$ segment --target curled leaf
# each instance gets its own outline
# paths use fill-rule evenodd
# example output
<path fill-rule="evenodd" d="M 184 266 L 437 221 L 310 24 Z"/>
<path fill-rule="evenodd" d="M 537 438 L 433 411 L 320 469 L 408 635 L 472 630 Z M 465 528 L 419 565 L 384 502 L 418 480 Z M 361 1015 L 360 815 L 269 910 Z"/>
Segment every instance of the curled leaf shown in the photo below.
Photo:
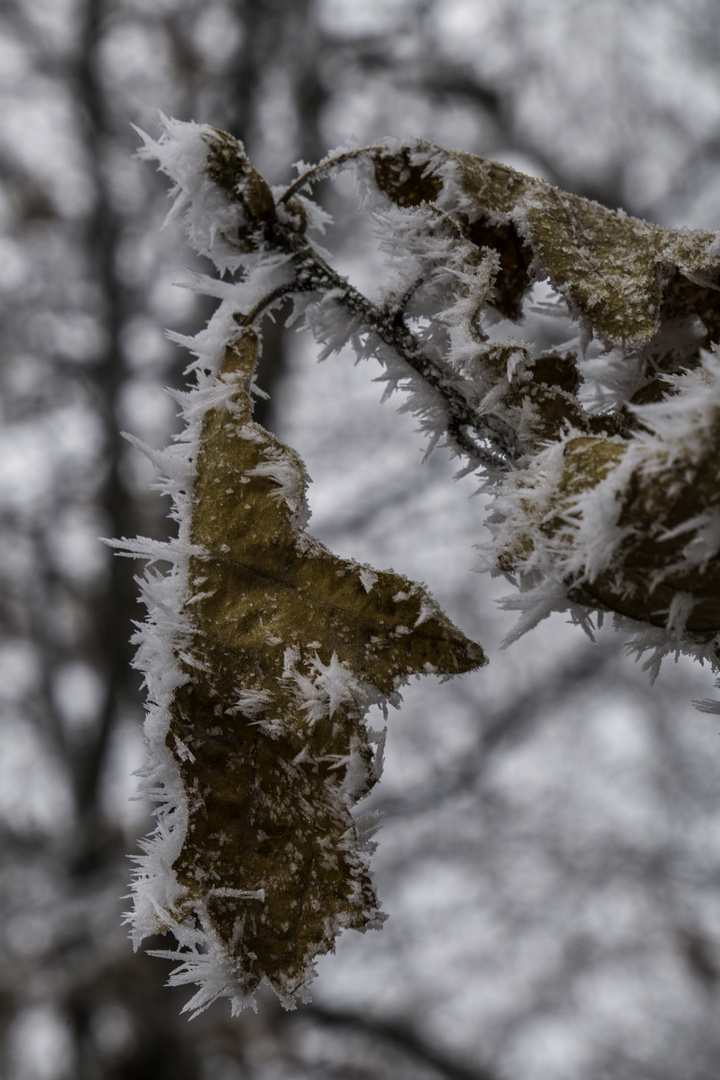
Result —
<path fill-rule="evenodd" d="M 493 270 L 482 305 L 515 322 L 523 318 L 523 303 L 534 281 L 547 281 L 562 300 L 545 306 L 579 324 L 573 347 L 544 351 L 522 340 L 495 341 L 470 324 L 477 331 L 463 358 L 463 371 L 476 378 L 482 411 L 491 410 L 517 431 L 525 455 L 497 487 L 490 520 L 495 542 L 487 547 L 490 566 L 517 579 L 524 595 L 505 602 L 525 612 L 515 636 L 551 612 L 570 608 L 586 626 L 589 607 L 647 625 L 636 630 L 635 647 L 662 650 L 685 648 L 705 658 L 720 627 L 720 508 L 718 504 L 718 361 L 704 350 L 717 349 L 720 338 L 720 237 L 712 231 L 665 228 L 598 205 L 497 163 L 421 142 L 372 150 L 374 184 L 422 228 L 429 207 L 452 223 L 464 242 L 487 254 L 485 265 Z M 464 256 L 465 274 L 469 275 L 472 257 Z"/>
<path fill-rule="evenodd" d="M 505 573 L 518 573 L 536 588 L 539 574 L 563 583 L 571 601 L 646 623 L 667 632 L 665 642 L 676 648 L 685 636 L 689 645 L 706 646 L 720 631 L 720 491 L 720 410 L 717 393 L 720 382 L 720 363 L 709 359 L 699 373 L 675 380 L 675 388 L 685 390 L 666 401 L 638 409 L 644 432 L 631 439 L 571 436 L 541 453 L 524 473 L 515 477 L 499 501 L 510 509 L 497 531 L 496 565 Z M 652 639 L 655 646 L 663 640 L 656 634 Z"/>
<path fill-rule="evenodd" d="M 534 279 L 547 278 L 589 328 L 605 340 L 625 347 L 654 345 L 671 324 L 687 318 L 701 318 L 706 334 L 694 347 L 717 340 L 720 329 L 720 249 L 716 232 L 664 228 L 557 189 L 554 185 L 523 174 L 499 163 L 422 142 L 399 149 L 382 149 L 375 153 L 375 182 L 399 206 L 413 206 L 425 200 L 464 217 L 464 234 L 475 244 L 498 252 L 500 268 L 495 285 L 495 304 L 503 314 L 513 319 L 519 314 L 522 298 Z"/>

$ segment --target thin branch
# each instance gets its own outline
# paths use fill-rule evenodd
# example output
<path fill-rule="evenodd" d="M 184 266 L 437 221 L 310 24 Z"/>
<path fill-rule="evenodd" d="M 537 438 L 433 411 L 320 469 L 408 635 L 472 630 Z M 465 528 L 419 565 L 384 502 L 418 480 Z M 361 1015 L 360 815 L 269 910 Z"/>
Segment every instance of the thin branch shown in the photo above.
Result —
<path fill-rule="evenodd" d="M 347 309 L 351 316 L 393 350 L 418 375 L 440 395 L 447 413 L 447 432 L 450 440 L 460 452 L 479 464 L 494 468 L 507 468 L 509 462 L 517 460 L 522 453 L 515 433 L 507 423 L 493 414 L 481 414 L 466 396 L 467 382 L 442 360 L 428 355 L 397 312 L 389 313 L 381 309 L 361 293 L 323 259 L 302 234 L 277 221 L 268 226 L 266 238 L 271 245 L 291 255 L 296 268 L 295 283 L 290 291 L 314 291 L 333 294 L 333 299 Z"/>
<path fill-rule="evenodd" d="M 277 200 L 278 204 L 285 204 L 300 190 L 310 184 L 316 183 L 325 178 L 331 173 L 348 162 L 359 158 L 367 154 L 382 152 L 388 148 L 384 145 L 376 145 L 332 154 L 304 172 L 294 181 L 289 186 Z"/>
<path fill-rule="evenodd" d="M 301 291 L 295 283 L 287 283 L 277 287 L 265 296 L 247 313 L 236 312 L 233 317 L 238 325 L 242 327 L 251 327 L 256 320 L 275 304 L 278 300 Z"/>
<path fill-rule="evenodd" d="M 94 388 L 96 410 L 101 417 L 109 468 L 98 498 L 111 523 L 109 532 L 117 536 L 127 533 L 132 516 L 132 499 L 122 480 L 120 465 L 124 444 L 115 422 L 117 398 L 126 371 L 121 348 L 122 318 L 127 305 L 127 291 L 118 275 L 116 259 L 120 233 L 120 220 L 114 207 L 103 159 L 103 146 L 112 127 L 107 96 L 97 70 L 98 50 L 108 12 L 105 0 L 84 0 L 79 28 L 80 44 L 71 74 L 82 137 L 96 197 L 84 223 L 87 254 L 102 297 L 100 317 L 106 336 L 106 346 L 101 360 L 85 372 Z M 98 709 L 98 725 L 92 736 L 73 761 L 76 801 L 86 832 L 83 855 L 91 861 L 100 855 L 103 839 L 98 807 L 99 788 L 113 732 L 119 718 L 121 701 L 132 685 L 129 679 L 127 628 L 120 613 L 127 612 L 127 598 L 135 593 L 128 570 L 119 560 L 112 560 L 103 605 L 96 618 L 97 665 L 106 679 L 103 700 Z"/>
<path fill-rule="evenodd" d="M 497 415 L 480 412 L 477 392 L 472 383 L 440 358 L 428 355 L 407 325 L 401 312 L 383 310 L 372 302 L 327 263 L 295 225 L 278 220 L 275 203 L 267 184 L 251 164 L 241 144 L 227 133 L 214 128 L 214 134 L 207 140 L 212 150 L 206 172 L 211 175 L 229 198 L 241 206 L 248 226 L 241 229 L 243 247 L 249 241 L 258 248 L 265 247 L 289 256 L 295 272 L 293 281 L 282 287 L 282 294 L 272 293 L 253 309 L 251 316 L 256 317 L 279 295 L 312 291 L 327 295 L 346 309 L 351 321 L 392 349 L 441 399 L 447 416 L 446 433 L 450 443 L 472 461 L 491 470 L 503 470 L 522 456 L 522 449 L 514 429 Z M 334 168 L 339 162 L 384 149 L 380 147 L 369 147 L 333 156 L 317 168 Z M 294 187 L 307 182 L 313 172 L 312 168 L 286 190 L 281 199 L 288 200 Z M 237 318 L 244 326 L 252 319 L 244 313 Z"/>

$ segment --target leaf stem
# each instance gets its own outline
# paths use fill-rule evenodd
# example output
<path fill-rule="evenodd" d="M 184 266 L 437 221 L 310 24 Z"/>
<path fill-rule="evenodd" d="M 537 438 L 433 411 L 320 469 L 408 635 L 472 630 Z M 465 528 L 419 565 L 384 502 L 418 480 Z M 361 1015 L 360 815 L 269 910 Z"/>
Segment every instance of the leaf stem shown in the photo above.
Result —
<path fill-rule="evenodd" d="M 276 201 L 281 204 L 285 203 L 300 190 L 308 184 L 317 182 L 323 178 L 330 172 L 348 162 L 367 154 L 380 152 L 388 148 L 380 144 L 375 146 L 364 147 L 346 151 L 327 157 L 307 170 L 292 182 L 289 186 Z"/>

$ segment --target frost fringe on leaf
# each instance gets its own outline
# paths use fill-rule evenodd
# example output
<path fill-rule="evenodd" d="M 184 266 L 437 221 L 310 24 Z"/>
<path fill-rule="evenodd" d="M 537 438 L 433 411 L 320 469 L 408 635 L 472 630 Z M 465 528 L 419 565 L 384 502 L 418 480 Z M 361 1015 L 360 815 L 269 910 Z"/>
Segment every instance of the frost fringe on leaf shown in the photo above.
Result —
<path fill-rule="evenodd" d="M 289 278 L 288 258 L 258 246 L 234 260 L 229 235 L 239 236 L 240 248 L 251 246 L 253 214 L 271 215 L 272 198 L 247 166 L 245 176 L 251 190 L 242 203 L 218 206 L 216 196 L 227 162 L 209 161 L 198 171 L 198 142 L 208 152 L 208 129 L 170 125 L 167 139 L 153 150 L 176 179 L 176 196 L 192 241 L 222 269 L 242 269 L 239 281 L 200 282 L 222 301 L 206 329 L 185 344 L 194 352 L 192 389 L 175 395 L 187 425 L 171 450 L 152 456 L 165 473 L 179 527 L 178 540 L 165 545 L 141 541 L 123 543 L 124 553 L 172 565 L 165 576 L 151 567 L 142 586 L 149 617 L 137 633 L 137 666 L 145 673 L 149 700 L 146 730 L 150 758 L 141 788 L 157 805 L 158 826 L 138 859 L 132 927 L 136 944 L 149 935 L 172 931 L 180 951 L 159 953 L 182 961 L 170 978 L 174 984 L 197 983 L 199 988 L 187 1007 L 194 1015 L 220 996 L 230 997 L 234 1012 L 254 1003 L 254 992 L 266 982 L 288 1008 L 313 978 L 315 957 L 332 949 L 341 930 L 379 928 L 383 919 L 368 869 L 377 817 L 351 813 L 380 777 L 384 733 L 367 728 L 364 718 L 371 705 L 399 704 L 398 688 L 413 674 L 455 675 L 485 663 L 483 651 L 455 628 L 422 587 L 399 575 L 339 559 L 307 533 L 306 474 L 300 458 L 252 420 L 252 387 L 260 344 L 250 314 L 267 295 L 281 295 Z M 179 154 L 174 138 L 189 145 L 187 157 Z"/>
<path fill-rule="evenodd" d="M 156 832 L 146 845 L 135 884 L 134 939 L 171 929 L 181 945 L 173 981 L 201 986 L 187 1007 L 196 1012 L 221 995 L 240 1010 L 265 980 L 288 1006 L 312 978 L 314 957 L 330 949 L 341 928 L 378 926 L 382 919 L 368 871 L 371 827 L 349 811 L 378 778 L 381 737 L 362 721 L 369 704 L 396 700 L 397 687 L 413 672 L 458 673 L 485 662 L 481 651 L 452 626 L 422 589 L 396 575 L 337 560 L 307 533 L 306 477 L 299 457 L 251 421 L 251 401 L 260 315 L 290 296 L 296 322 L 311 329 L 325 357 L 350 342 L 359 358 L 374 356 L 383 366 L 388 395 L 400 388 L 427 441 L 427 453 L 443 441 L 490 494 L 488 567 L 520 588 L 505 604 L 521 611 L 518 635 L 553 611 L 564 611 L 591 633 L 593 615 L 611 611 L 638 654 L 650 649 L 653 671 L 667 651 L 716 662 L 720 624 L 720 499 L 718 495 L 720 440 L 720 244 L 716 233 L 661 228 L 568 194 L 501 165 L 420 141 L 341 151 L 302 173 L 287 189 L 270 189 L 234 138 L 213 128 L 164 120 L 164 134 L 141 151 L 173 179 L 171 220 L 183 221 L 193 248 L 212 259 L 222 277 L 196 276 L 193 287 L 221 301 L 207 327 L 191 340 L 173 336 L 194 354 L 192 390 L 177 395 L 186 423 L 184 434 L 156 460 L 164 470 L 179 526 L 178 539 L 166 545 L 131 540 L 123 550 L 151 561 L 143 586 L 149 618 L 138 634 L 138 666 L 147 674 L 149 760 L 142 790 L 158 804 Z M 360 176 L 392 275 L 379 298 L 367 298 L 335 270 L 310 237 L 330 222 L 309 197 L 313 182 L 348 166 Z M 561 320 L 567 337 L 544 349 L 519 333 L 533 311 Z M 537 305 L 534 290 L 540 281 L 552 292 Z"/>

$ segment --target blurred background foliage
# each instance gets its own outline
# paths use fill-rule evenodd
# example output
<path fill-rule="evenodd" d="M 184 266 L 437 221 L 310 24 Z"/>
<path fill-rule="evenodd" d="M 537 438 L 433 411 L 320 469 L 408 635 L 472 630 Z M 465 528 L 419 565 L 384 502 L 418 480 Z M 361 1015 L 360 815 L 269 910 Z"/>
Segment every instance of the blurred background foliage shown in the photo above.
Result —
<path fill-rule="evenodd" d="M 439 451 L 424 466 L 414 424 L 380 399 L 370 371 L 341 356 L 317 367 L 310 341 L 268 322 L 261 381 L 272 397 L 261 418 L 302 452 L 312 477 L 313 530 L 340 553 L 425 579 L 447 611 L 491 652 L 489 669 L 451 684 L 408 688 L 403 712 L 390 716 L 386 774 L 372 803 L 387 814 L 375 863 L 388 922 L 381 934 L 346 935 L 320 966 L 311 1004 L 289 1014 L 265 997 L 258 1012 L 232 1020 L 221 1002 L 191 1024 L 178 1014 L 186 995 L 163 987 L 168 964 L 132 953 L 121 923 L 130 852 L 151 823 L 145 806 L 128 801 L 142 757 L 140 689 L 127 640 L 139 611 L 131 563 L 112 557 L 97 536 L 167 535 L 166 504 L 152 489 L 153 469 L 118 434 L 127 429 L 153 446 L 165 445 L 177 423 L 165 386 L 180 385 L 186 358 L 164 338 L 164 327 L 190 333 L 204 324 L 209 303 L 173 285 L 193 262 L 177 232 L 158 233 L 167 208 L 165 183 L 134 159 L 134 123 L 156 136 L 158 112 L 221 126 L 240 138 L 271 183 L 289 179 L 293 160 L 316 160 L 334 145 L 416 135 L 500 160 L 604 203 L 664 224 L 717 227 L 720 208 L 720 4 L 715 0 L 148 0 L 5 0 L 0 8 L 0 705 L 0 1075 L 11 1080 L 281 1080 L 451 1077 L 460 1080 L 716 1080 L 720 1072 L 720 753 L 716 720 L 693 711 L 690 701 L 710 693 L 709 673 L 670 663 L 656 685 L 621 655 L 621 640 L 601 630 L 594 645 L 562 620 L 547 623 L 504 653 L 498 645 L 513 621 L 493 603 L 511 587 L 474 574 L 483 512 L 471 477 L 452 485 L 453 464 Z M 343 181 L 319 193 L 339 223 L 329 242 L 343 271 L 371 291 L 377 271 L 374 241 L 351 206 L 354 187 Z"/>

